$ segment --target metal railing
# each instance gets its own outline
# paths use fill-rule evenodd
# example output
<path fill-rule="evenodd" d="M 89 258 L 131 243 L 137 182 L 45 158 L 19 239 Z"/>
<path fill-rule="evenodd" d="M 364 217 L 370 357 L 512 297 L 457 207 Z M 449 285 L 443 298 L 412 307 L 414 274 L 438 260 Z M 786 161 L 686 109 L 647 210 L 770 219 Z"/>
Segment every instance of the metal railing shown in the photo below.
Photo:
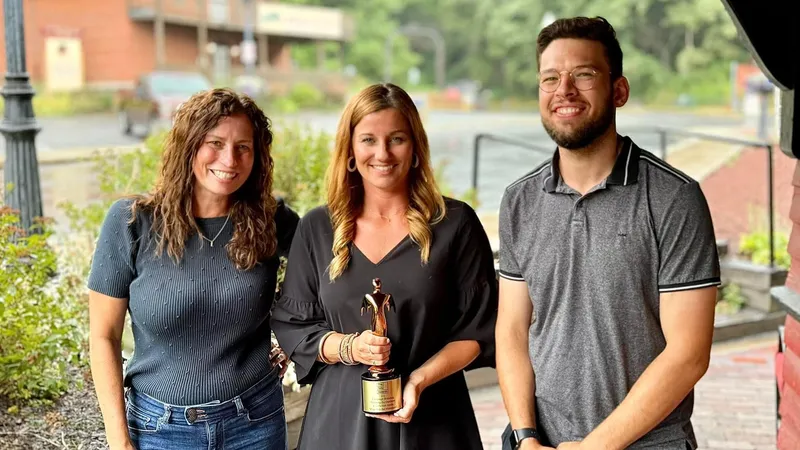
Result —
<path fill-rule="evenodd" d="M 480 158 L 480 143 L 485 140 L 508 144 L 514 146 L 552 155 L 555 150 L 551 147 L 547 148 L 543 146 L 535 145 L 523 140 L 489 133 L 479 133 L 474 137 L 473 156 L 472 179 L 472 189 L 477 194 L 479 168 Z"/>
<path fill-rule="evenodd" d="M 764 141 L 742 139 L 703 133 L 663 127 L 650 127 L 636 130 L 654 132 L 658 134 L 660 138 L 661 159 L 665 159 L 668 151 L 668 136 L 671 135 L 705 140 L 736 145 L 767 149 L 767 185 L 769 244 L 769 268 L 775 268 L 774 207 L 774 192 L 773 145 Z M 476 195 L 478 191 L 478 179 L 480 159 L 480 145 L 482 141 L 493 141 L 550 155 L 554 152 L 553 148 L 534 144 L 520 139 L 486 133 L 480 133 L 475 136 L 473 151 L 472 188 Z"/>

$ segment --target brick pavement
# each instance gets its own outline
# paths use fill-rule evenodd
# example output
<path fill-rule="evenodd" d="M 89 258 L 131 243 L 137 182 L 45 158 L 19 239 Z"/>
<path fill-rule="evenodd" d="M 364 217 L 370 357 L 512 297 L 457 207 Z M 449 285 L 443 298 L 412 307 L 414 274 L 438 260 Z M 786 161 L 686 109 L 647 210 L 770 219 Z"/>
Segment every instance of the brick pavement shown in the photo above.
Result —
<path fill-rule="evenodd" d="M 692 419 L 700 449 L 713 450 L 775 450 L 775 401 L 774 354 L 777 346 L 775 334 L 771 333 L 736 341 L 716 344 L 713 349 L 710 368 L 695 390 L 695 411 Z M 492 386 L 470 391 L 485 450 L 500 450 L 499 437 L 507 422 L 507 418 L 498 386 Z"/>

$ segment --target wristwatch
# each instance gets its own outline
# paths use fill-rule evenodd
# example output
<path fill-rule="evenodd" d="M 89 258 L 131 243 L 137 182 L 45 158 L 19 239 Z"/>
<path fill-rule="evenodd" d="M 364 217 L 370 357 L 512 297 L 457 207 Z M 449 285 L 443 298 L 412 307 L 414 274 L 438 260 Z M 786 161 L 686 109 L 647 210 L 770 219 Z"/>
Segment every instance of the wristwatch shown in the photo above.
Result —
<path fill-rule="evenodd" d="M 511 435 L 511 439 L 510 439 L 512 447 L 515 450 L 519 448 L 521 441 L 528 438 L 533 438 L 540 442 L 541 440 L 539 433 L 533 428 L 522 428 L 520 429 L 514 429 Z"/>

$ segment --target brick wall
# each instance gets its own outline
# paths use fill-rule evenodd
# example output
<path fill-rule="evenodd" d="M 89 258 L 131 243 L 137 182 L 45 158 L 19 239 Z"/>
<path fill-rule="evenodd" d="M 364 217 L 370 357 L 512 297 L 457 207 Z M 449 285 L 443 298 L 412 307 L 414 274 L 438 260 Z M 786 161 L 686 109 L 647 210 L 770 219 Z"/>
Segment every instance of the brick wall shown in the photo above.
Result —
<path fill-rule="evenodd" d="M 768 212 L 767 179 L 767 154 L 764 148 L 746 148 L 736 158 L 703 179 L 700 184 L 709 204 L 714 224 L 716 238 L 728 240 L 730 252 L 734 253 L 738 251 L 741 236 L 753 231 L 767 229 Z M 788 218 L 794 191 L 792 185 L 796 161 L 783 153 L 779 148 L 773 148 L 773 180 L 774 206 L 776 218 L 776 231 L 787 234 L 791 228 L 791 223 Z"/>
<path fill-rule="evenodd" d="M 777 375 L 781 383 L 781 395 L 780 412 L 782 420 L 778 435 L 777 445 L 779 450 L 794 450 L 800 448 L 800 323 L 789 315 L 785 324 L 785 341 L 786 348 L 784 352 L 781 373 Z M 793 224 L 788 250 L 792 257 L 792 263 L 786 284 L 790 288 L 796 292 L 800 292 L 800 162 L 797 162 L 793 178 L 793 198 L 789 216 Z"/>
<path fill-rule="evenodd" d="M 785 337 L 786 349 L 783 354 L 781 399 L 779 412 L 782 418 L 777 440 L 778 450 L 796 450 L 800 444 L 800 393 L 800 347 L 800 322 L 790 317 L 786 320 Z"/>
<path fill-rule="evenodd" d="M 88 0 L 54 1 L 50 0 L 24 0 L 27 69 L 35 83 L 41 81 L 44 74 L 44 52 L 45 38 L 50 29 L 60 29 L 77 32 L 82 41 L 85 63 L 86 83 L 92 83 L 130 81 L 141 71 L 152 67 L 154 63 L 154 46 L 151 26 L 131 22 L 127 15 L 125 0 L 108 0 L 104 1 Z M 0 63 L 0 71 L 5 72 L 5 58 Z M 0 46 L 4 46 L 4 34 L 0 32 Z"/>
<path fill-rule="evenodd" d="M 133 22 L 128 16 L 126 0 L 72 0 L 68 1 L 40 0 L 23 0 L 24 11 L 27 69 L 35 86 L 44 82 L 45 37 L 57 29 L 62 32 L 75 33 L 81 38 L 83 47 L 85 82 L 90 86 L 106 86 L 111 87 L 132 82 L 141 74 L 155 69 L 156 50 L 152 22 Z M 197 32 L 195 27 L 166 24 L 166 57 L 168 66 L 183 69 L 193 69 L 198 59 Z M 287 70 L 291 68 L 289 46 L 284 39 L 270 37 L 270 57 L 273 68 Z M 186 0 L 182 2 L 165 2 L 166 13 L 194 16 L 198 15 L 196 0 Z M 229 45 L 238 45 L 241 41 L 241 33 L 209 30 L 209 40 Z M 5 47 L 3 21 L 0 19 L 0 49 Z M 6 72 L 6 62 L 4 53 L 0 59 L 0 75 Z M 231 62 L 234 70 L 242 65 L 236 59 Z"/>
<path fill-rule="evenodd" d="M 178 26 L 167 24 L 165 28 L 166 56 L 166 60 L 169 65 L 174 65 L 189 68 L 194 67 L 199 56 L 197 29 L 193 27 Z M 151 52 L 155 52 L 154 43 Z M 151 31 L 151 42 L 154 41 Z"/>

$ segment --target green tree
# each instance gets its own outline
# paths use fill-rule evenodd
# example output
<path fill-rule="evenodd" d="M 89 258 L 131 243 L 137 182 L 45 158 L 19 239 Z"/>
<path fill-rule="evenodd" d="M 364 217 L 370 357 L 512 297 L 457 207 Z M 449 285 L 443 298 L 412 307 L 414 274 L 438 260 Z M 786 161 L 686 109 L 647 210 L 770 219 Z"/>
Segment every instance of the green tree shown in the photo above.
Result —
<path fill-rule="evenodd" d="M 609 0 L 602 2 L 587 0 L 562 1 L 556 0 L 292 0 L 292 2 L 342 8 L 352 15 L 356 23 L 356 39 L 345 47 L 345 62 L 353 65 L 370 81 L 382 80 L 385 60 L 384 49 L 387 35 L 399 26 L 412 23 L 436 29 L 443 35 L 447 50 L 447 77 L 449 81 L 470 79 L 505 96 L 537 96 L 536 39 L 542 25 L 542 18 L 546 11 L 558 17 L 601 15 L 615 26 L 625 57 L 625 72 L 631 81 L 634 96 L 647 99 L 664 93 L 665 89 L 673 93 L 688 91 L 694 96 L 702 95 L 725 102 L 729 61 L 748 61 L 747 53 L 737 36 L 736 30 L 719 0 Z M 435 54 L 428 40 L 402 37 L 395 42 L 393 80 L 404 80 L 408 67 L 417 66 L 422 69 L 424 83 L 434 82 Z M 310 49 L 305 57 L 310 65 L 316 58 Z"/>
<path fill-rule="evenodd" d="M 355 26 L 355 38 L 344 45 L 345 64 L 351 64 L 357 69 L 359 74 L 369 79 L 376 80 L 382 80 L 384 76 L 385 58 L 385 45 L 388 37 L 399 25 L 395 17 L 403 7 L 403 3 L 396 0 L 289 0 L 285 3 L 301 4 L 341 8 L 352 16 Z M 419 55 L 411 50 L 408 40 L 400 35 L 394 42 L 392 51 L 393 65 L 393 77 L 400 78 L 407 72 L 409 68 L 419 64 L 421 59 Z"/>

